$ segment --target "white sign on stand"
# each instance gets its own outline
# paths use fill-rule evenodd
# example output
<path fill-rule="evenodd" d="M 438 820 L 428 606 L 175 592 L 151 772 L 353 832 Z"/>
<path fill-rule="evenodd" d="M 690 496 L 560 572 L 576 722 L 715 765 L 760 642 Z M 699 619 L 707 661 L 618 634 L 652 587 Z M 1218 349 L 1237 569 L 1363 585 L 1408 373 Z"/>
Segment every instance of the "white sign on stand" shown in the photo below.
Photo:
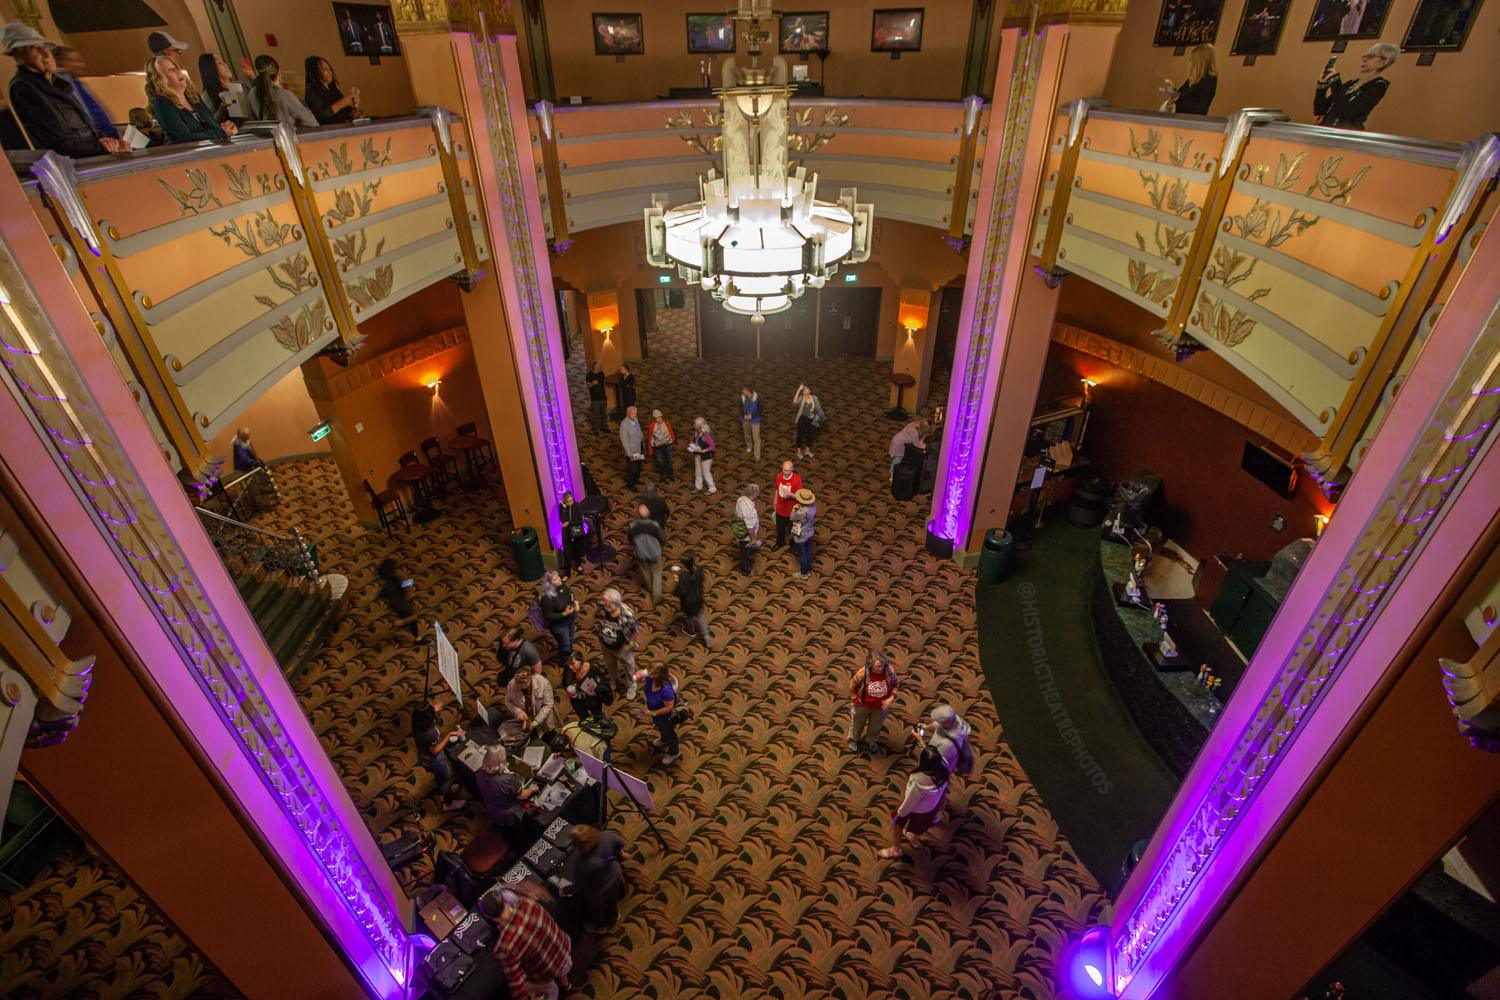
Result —
<path fill-rule="evenodd" d="M 434 621 L 435 643 L 439 674 L 449 686 L 460 705 L 462 701 L 461 682 L 458 657 L 456 650 L 444 633 L 440 624 Z"/>

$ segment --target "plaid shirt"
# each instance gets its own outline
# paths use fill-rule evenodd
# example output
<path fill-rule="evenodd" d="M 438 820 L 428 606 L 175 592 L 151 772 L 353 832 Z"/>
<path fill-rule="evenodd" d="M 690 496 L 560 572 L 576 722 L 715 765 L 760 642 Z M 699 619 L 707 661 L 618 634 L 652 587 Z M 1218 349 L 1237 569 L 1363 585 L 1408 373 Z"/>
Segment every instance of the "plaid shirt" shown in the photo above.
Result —
<path fill-rule="evenodd" d="M 494 952 L 506 975 L 512 998 L 526 998 L 532 995 L 531 982 L 547 983 L 556 978 L 568 965 L 571 954 L 570 940 L 548 913 L 534 900 L 522 897 L 500 929 Z"/>

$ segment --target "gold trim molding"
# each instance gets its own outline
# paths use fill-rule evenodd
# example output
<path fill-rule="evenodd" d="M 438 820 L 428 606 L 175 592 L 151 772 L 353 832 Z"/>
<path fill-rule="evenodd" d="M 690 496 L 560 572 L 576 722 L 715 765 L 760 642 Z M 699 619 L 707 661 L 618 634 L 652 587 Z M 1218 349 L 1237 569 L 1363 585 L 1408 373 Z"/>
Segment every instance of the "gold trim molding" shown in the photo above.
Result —
<path fill-rule="evenodd" d="M 392 4 L 393 17 L 398 34 L 443 33 L 478 30 L 481 15 L 490 29 L 514 33 L 514 17 L 511 0 L 395 0 Z"/>

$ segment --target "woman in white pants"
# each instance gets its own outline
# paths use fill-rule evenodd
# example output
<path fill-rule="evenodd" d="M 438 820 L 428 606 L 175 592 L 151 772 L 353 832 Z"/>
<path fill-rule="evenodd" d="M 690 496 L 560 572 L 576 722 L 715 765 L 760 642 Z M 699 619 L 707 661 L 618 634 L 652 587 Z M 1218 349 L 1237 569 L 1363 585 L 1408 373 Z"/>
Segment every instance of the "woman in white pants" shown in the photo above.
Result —
<path fill-rule="evenodd" d="M 706 483 L 709 495 L 717 492 L 712 475 L 712 467 L 716 444 L 705 417 L 700 416 L 694 419 L 694 433 L 687 450 L 694 455 L 695 466 L 695 493 L 701 491 Z"/>

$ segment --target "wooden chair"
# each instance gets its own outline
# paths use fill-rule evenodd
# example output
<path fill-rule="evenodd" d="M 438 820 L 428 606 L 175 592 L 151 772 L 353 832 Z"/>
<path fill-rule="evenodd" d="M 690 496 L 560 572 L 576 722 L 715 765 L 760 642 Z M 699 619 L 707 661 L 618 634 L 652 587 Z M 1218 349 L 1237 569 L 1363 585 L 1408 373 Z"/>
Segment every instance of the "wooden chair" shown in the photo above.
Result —
<path fill-rule="evenodd" d="M 473 438 L 473 442 L 469 447 L 475 454 L 476 461 L 488 461 L 493 466 L 495 462 L 495 453 L 491 442 L 477 435 L 477 423 L 472 421 L 461 425 L 456 430 L 456 436 Z"/>
<path fill-rule="evenodd" d="M 379 492 L 375 491 L 366 479 L 361 481 L 377 513 L 381 527 L 387 530 L 388 536 L 393 537 L 392 527 L 398 517 L 409 530 L 410 525 L 405 506 L 396 490 L 390 489 Z"/>
<path fill-rule="evenodd" d="M 459 479 L 457 458 L 453 454 L 444 453 L 436 437 L 430 437 L 421 442 L 421 449 L 432 472 L 436 486 L 445 493 L 447 485 L 450 480 L 456 484 Z"/>

